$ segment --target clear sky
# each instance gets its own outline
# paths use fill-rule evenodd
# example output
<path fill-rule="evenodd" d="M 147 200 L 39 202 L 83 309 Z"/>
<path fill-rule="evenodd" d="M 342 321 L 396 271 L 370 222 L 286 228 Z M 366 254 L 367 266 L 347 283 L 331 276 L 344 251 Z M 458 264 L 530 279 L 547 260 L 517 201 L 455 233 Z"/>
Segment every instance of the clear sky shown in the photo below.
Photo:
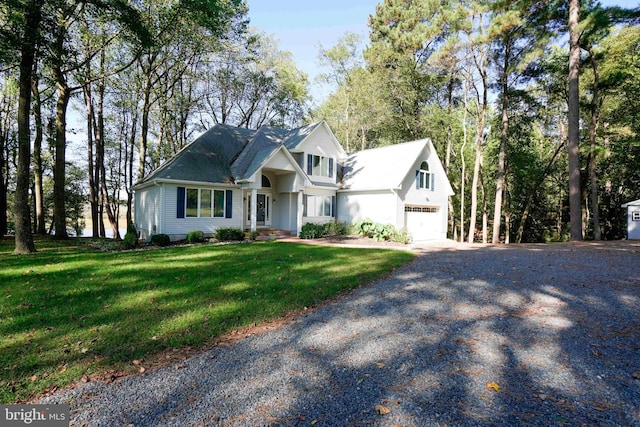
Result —
<path fill-rule="evenodd" d="M 319 73 L 317 61 L 319 43 L 324 47 L 332 47 L 347 31 L 362 35 L 364 43 L 368 41 L 368 17 L 375 12 L 375 6 L 383 0 L 322 0 L 318 1 L 290 0 L 247 0 L 251 25 L 279 40 L 280 49 L 290 51 L 293 55 L 298 67 L 307 73 L 313 86 L 312 94 L 317 101 L 323 98 L 322 88 L 314 83 L 314 78 Z M 640 0 L 601 0 L 603 6 L 640 7 Z"/>
<path fill-rule="evenodd" d="M 363 41 L 368 40 L 368 17 L 375 12 L 375 7 L 379 0 L 324 0 L 311 2 L 300 0 L 247 0 L 251 25 L 279 40 L 280 50 L 291 51 L 298 67 L 309 75 L 311 84 L 318 73 L 317 58 L 320 44 L 324 47 L 332 47 L 347 31 L 362 35 Z M 322 88 L 314 84 L 311 93 L 317 98 L 322 98 Z"/>

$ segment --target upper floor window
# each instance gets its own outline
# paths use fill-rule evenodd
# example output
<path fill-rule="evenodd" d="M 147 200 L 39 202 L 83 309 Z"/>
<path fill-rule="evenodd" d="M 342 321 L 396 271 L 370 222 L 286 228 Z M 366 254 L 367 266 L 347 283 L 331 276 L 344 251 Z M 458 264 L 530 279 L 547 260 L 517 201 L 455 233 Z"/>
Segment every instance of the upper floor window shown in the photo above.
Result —
<path fill-rule="evenodd" d="M 428 162 L 424 161 L 420 164 L 420 169 L 416 173 L 416 189 L 423 189 L 434 190 L 434 174 L 429 171 L 429 166 Z"/>
<path fill-rule="evenodd" d="M 334 175 L 334 160 L 333 158 L 316 155 L 308 154 L 307 157 L 307 174 L 309 175 L 327 177 L 332 178 Z"/>

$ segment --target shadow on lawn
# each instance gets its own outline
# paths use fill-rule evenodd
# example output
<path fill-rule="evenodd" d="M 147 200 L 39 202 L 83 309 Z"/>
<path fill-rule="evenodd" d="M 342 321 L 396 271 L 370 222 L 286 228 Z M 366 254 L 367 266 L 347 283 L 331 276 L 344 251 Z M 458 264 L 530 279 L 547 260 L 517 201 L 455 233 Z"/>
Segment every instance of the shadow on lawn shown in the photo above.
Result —
<path fill-rule="evenodd" d="M 10 401 L 34 390 L 42 391 L 52 386 L 109 368 L 115 363 L 129 363 L 173 348 L 198 347 L 215 342 L 217 336 L 234 329 L 285 314 L 292 308 L 315 304 L 332 291 L 349 288 L 384 271 L 383 264 L 363 259 L 364 268 L 351 268 L 348 263 L 355 261 L 339 248 L 305 248 L 302 252 L 299 245 L 257 244 L 249 245 L 205 246 L 165 250 L 110 253 L 36 255 L 23 265 L 24 259 L 11 258 L 12 268 L 0 273 L 4 280 L 0 295 L 6 302 L 0 306 L 0 333 L 6 339 L 2 345 L 1 401 Z M 325 273 L 328 266 L 339 267 L 341 262 L 345 265 L 338 282 Z M 382 259 L 382 251 L 373 251 L 370 256 Z M 258 261 L 268 259 L 268 263 Z"/>
<path fill-rule="evenodd" d="M 121 385 L 132 396 L 145 396 L 145 390 L 158 390 L 147 397 L 122 401 L 119 389 L 96 383 L 79 392 L 86 395 L 76 402 L 81 421 L 83 407 L 93 406 L 99 417 L 88 420 L 90 424 L 107 423 L 149 425 L 177 422 L 184 425 L 245 425 L 257 422 L 266 425 L 451 425 L 640 425 L 640 380 L 634 379 L 640 365 L 640 270 L 640 254 L 633 246 L 604 248 L 576 245 L 477 247 L 473 250 L 429 252 L 390 278 L 298 320 L 282 330 L 253 337 L 209 351 L 183 367 L 169 367 L 141 377 L 123 379 Z M 104 393 L 107 398 L 99 402 L 123 401 L 120 407 L 97 407 L 91 396 Z"/>

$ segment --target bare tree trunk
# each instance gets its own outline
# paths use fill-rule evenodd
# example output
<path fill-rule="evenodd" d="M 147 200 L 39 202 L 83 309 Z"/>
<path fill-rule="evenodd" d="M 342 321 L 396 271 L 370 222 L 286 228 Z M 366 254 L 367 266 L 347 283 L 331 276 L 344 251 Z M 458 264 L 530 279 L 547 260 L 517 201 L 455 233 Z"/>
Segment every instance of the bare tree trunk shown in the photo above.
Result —
<path fill-rule="evenodd" d="M 347 91 L 347 101 L 345 109 L 345 118 L 346 122 L 345 137 L 347 152 L 349 152 L 350 140 L 350 130 L 349 103 L 349 97 L 348 88 Z M 364 146 L 360 149 L 364 150 Z"/>
<path fill-rule="evenodd" d="M 464 104 L 463 121 L 462 125 L 463 129 L 463 143 L 460 150 L 461 160 L 462 165 L 461 172 L 461 186 L 460 209 L 460 242 L 464 242 L 465 238 L 465 234 L 464 229 L 465 219 L 464 215 L 465 211 L 465 194 L 466 166 L 464 152 L 467 142 L 467 127 L 466 123 L 468 107 L 467 98 L 467 88 L 465 84 L 464 95 Z"/>
<path fill-rule="evenodd" d="M 483 139 L 484 119 L 481 115 L 476 126 L 476 152 L 472 185 L 471 203 L 470 222 L 468 236 L 468 242 L 473 244 L 475 235 L 477 211 L 478 185 L 479 184 L 480 172 L 482 166 L 483 146 Z"/>
<path fill-rule="evenodd" d="M 473 81 L 476 95 L 476 109 L 477 113 L 476 128 L 476 157 L 474 167 L 474 174 L 472 188 L 472 195 L 469 232 L 468 239 L 469 243 L 473 243 L 474 239 L 477 213 L 477 188 L 479 181 L 482 166 L 483 150 L 483 145 L 488 136 L 488 132 L 485 128 L 488 105 L 488 90 L 487 67 L 486 52 L 481 50 L 479 53 L 479 60 L 474 52 L 474 61 L 482 83 L 482 95 Z M 482 14 L 479 15 L 480 21 L 480 28 L 482 28 Z"/>
<path fill-rule="evenodd" d="M 145 77 L 145 82 L 143 90 L 142 120 L 141 125 L 141 139 L 139 153 L 139 163 L 138 167 L 137 180 L 141 181 L 145 175 L 145 171 L 148 142 L 149 120 L 151 105 L 152 75 L 151 76 L 152 64 L 150 63 L 146 70 L 143 66 L 143 70 Z"/>
<path fill-rule="evenodd" d="M 579 0 L 569 0 L 569 19 L 568 23 L 570 48 L 569 59 L 569 73 L 568 110 L 568 123 L 569 127 L 568 136 L 569 182 L 570 232 L 572 241 L 583 241 L 582 228 L 581 195 L 579 143 L 579 71 L 580 51 L 579 40 L 580 36 L 578 27 L 579 19 Z"/>
<path fill-rule="evenodd" d="M 34 184 L 35 224 L 36 234 L 42 235 L 46 235 L 45 212 L 44 214 L 43 180 L 42 155 L 41 153 L 43 137 L 43 126 L 41 110 L 41 102 L 37 79 L 34 80 L 32 90 L 34 102 L 33 109 L 36 135 L 34 139 L 33 159 L 34 177 Z"/>
<path fill-rule="evenodd" d="M 599 92 L 599 73 L 595 54 L 592 48 L 589 51 L 593 73 L 594 71 L 593 96 L 591 106 L 591 119 L 589 129 L 590 145 L 589 168 L 590 190 L 591 206 L 594 235 L 594 240 L 601 241 L 601 232 L 599 211 L 598 198 L 597 161 L 596 137 L 599 124 L 600 99 Z"/>
<path fill-rule="evenodd" d="M 51 66 L 57 93 L 55 128 L 55 145 L 53 207 L 54 223 L 55 232 L 54 237 L 59 240 L 68 238 L 66 227 L 66 198 L 65 191 L 66 169 L 66 115 L 71 93 L 63 67 L 63 63 L 64 41 L 68 31 L 68 17 L 62 9 L 57 11 L 56 24 L 52 48 L 57 54 Z"/>
<path fill-rule="evenodd" d="M 34 65 L 36 44 L 40 26 L 43 0 L 31 0 L 26 3 L 25 18 L 25 30 L 20 48 L 18 117 L 18 155 L 15 200 L 15 247 L 14 254 L 22 254 L 36 252 L 30 225 L 30 211 L 28 199 L 31 154 L 30 145 L 30 135 L 29 116 L 31 104 L 32 76 Z"/>
<path fill-rule="evenodd" d="M 448 100 L 447 109 L 447 116 L 449 119 L 447 129 L 447 140 L 445 158 L 445 173 L 448 178 L 450 169 L 452 145 L 453 131 L 451 116 L 453 105 L 453 94 L 454 80 L 452 75 L 451 75 L 448 82 L 447 91 Z M 448 196 L 447 200 L 448 206 L 448 217 L 449 229 L 452 236 L 455 235 L 455 215 L 452 196 Z"/>
<path fill-rule="evenodd" d="M 57 239 L 64 239 L 68 238 L 66 227 L 65 189 L 66 165 L 66 113 L 68 104 L 70 97 L 70 89 L 67 84 L 66 79 L 60 67 L 56 66 L 54 70 L 58 94 L 58 99 L 56 105 L 55 136 L 55 156 L 54 179 L 54 195 L 53 202 L 55 237 Z"/>
<path fill-rule="evenodd" d="M 85 99 L 87 126 L 87 157 L 88 169 L 89 191 L 89 200 L 91 213 L 92 233 L 92 237 L 96 238 L 99 237 L 99 211 L 98 207 L 99 203 L 99 195 L 98 187 L 95 180 L 99 178 L 99 172 L 96 172 L 94 164 L 94 133 L 95 129 L 94 124 L 94 115 L 92 94 L 91 87 L 91 83 L 87 83 L 83 89 Z"/>
<path fill-rule="evenodd" d="M 98 147 L 100 160 L 101 187 L 103 204 L 106 209 L 108 218 L 112 231 L 114 239 L 120 240 L 117 217 L 111 204 L 106 179 L 105 156 L 105 138 L 104 115 L 103 111 L 105 87 L 105 79 L 103 77 L 98 82 L 97 117 L 98 137 L 96 142 Z M 100 74 L 104 76 L 105 72 L 104 67 L 105 53 L 102 49 L 100 56 Z"/>
<path fill-rule="evenodd" d="M 505 218 L 505 244 L 510 244 L 510 234 L 511 230 L 510 217 L 510 213 L 506 210 L 504 214 Z"/>
<path fill-rule="evenodd" d="M 506 48 L 504 55 L 503 69 L 501 78 L 502 88 L 502 126 L 498 164 L 495 201 L 494 210 L 492 238 L 492 243 L 499 243 L 500 237 L 502 200 L 504 192 L 505 180 L 505 159 L 509 125 L 508 112 L 508 62 L 510 54 L 510 44 L 505 42 Z"/>
<path fill-rule="evenodd" d="M 8 129 L 9 127 L 8 118 L 3 117 L 3 121 L 0 125 L 0 236 L 4 236 L 8 231 L 7 202 L 8 174 L 9 174 L 8 167 L 8 163 L 5 157 L 5 151 L 7 147 L 8 139 Z"/>
<path fill-rule="evenodd" d="M 480 185 L 482 200 L 482 243 L 486 244 L 488 241 L 488 222 L 487 203 L 487 199 L 485 189 L 485 185 L 482 172 L 480 172 Z"/>
<path fill-rule="evenodd" d="M 126 165 L 127 177 L 127 208 L 126 219 L 127 225 L 133 222 L 132 208 L 133 202 L 133 193 L 132 189 L 133 185 L 133 165 L 135 146 L 137 123 L 137 112 L 134 111 L 131 127 L 131 132 L 129 145 L 127 155 Z"/>

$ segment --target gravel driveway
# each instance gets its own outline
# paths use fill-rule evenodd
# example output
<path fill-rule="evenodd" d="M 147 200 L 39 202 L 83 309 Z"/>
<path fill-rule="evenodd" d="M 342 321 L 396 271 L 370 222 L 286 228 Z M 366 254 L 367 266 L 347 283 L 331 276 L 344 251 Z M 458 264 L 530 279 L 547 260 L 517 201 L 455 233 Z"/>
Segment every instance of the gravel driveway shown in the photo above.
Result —
<path fill-rule="evenodd" d="M 225 426 L 515 426 L 640 426 L 640 242 L 504 246 L 460 246 L 453 244 L 418 248 L 421 257 L 389 278 L 353 292 L 287 324 L 202 353 L 185 361 L 106 384 L 94 381 L 42 399 L 41 403 L 72 403 L 72 425 L 110 426 L 129 425 L 139 426 L 182 425 Z"/>

